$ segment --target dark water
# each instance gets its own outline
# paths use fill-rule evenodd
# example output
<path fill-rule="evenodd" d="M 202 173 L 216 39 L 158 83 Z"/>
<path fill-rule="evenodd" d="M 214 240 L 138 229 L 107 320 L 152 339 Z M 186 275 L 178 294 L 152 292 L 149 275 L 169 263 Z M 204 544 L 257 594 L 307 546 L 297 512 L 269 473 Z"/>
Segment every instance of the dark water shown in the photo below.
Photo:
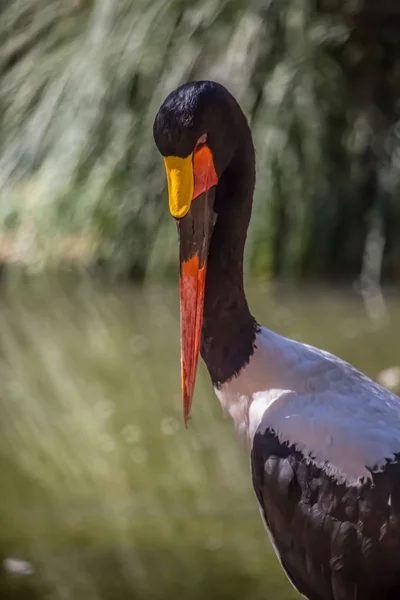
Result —
<path fill-rule="evenodd" d="M 108 599 L 147 598 L 289 599 L 297 596 L 282 574 L 262 527 L 251 486 L 247 456 L 239 446 L 231 423 L 224 419 L 202 364 L 200 368 L 189 431 L 184 430 L 180 400 L 179 325 L 176 290 L 160 286 L 138 291 L 127 288 L 105 292 L 83 284 L 76 286 L 38 282 L 4 292 L 0 304 L 0 363 L 1 389 L 0 450 L 1 471 L 0 518 L 0 555 L 5 561 L 0 579 L 0 598 Z M 395 387 L 400 363 L 400 306 L 396 292 L 385 292 L 383 305 L 378 298 L 367 304 L 352 290 L 313 289 L 280 291 L 264 285 L 249 289 L 250 304 L 259 321 L 281 333 L 332 351 L 376 378 Z M 26 564 L 9 562 L 12 558 L 30 561 Z"/>

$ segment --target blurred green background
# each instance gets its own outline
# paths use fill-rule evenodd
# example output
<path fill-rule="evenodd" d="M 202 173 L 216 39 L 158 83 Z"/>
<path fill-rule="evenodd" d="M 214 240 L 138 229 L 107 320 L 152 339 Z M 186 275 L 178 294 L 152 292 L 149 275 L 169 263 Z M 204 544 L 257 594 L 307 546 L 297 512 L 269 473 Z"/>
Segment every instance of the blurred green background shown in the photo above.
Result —
<path fill-rule="evenodd" d="M 7 600 L 94 600 L 162 598 L 293 599 L 297 597 L 282 573 L 263 528 L 252 489 L 247 455 L 239 445 L 232 424 L 224 419 L 202 364 L 199 373 L 190 430 L 183 428 L 180 394 L 176 227 L 169 214 L 163 165 L 152 140 L 152 122 L 164 97 L 181 82 L 198 78 L 216 79 L 227 86 L 239 100 L 250 120 L 257 152 L 257 186 L 246 254 L 246 274 L 250 306 L 258 320 L 278 332 L 333 351 L 398 393 L 400 382 L 400 307 L 397 286 L 400 279 L 400 127 L 400 7 L 397 0 L 151 0 L 0 0 L 0 259 L 2 282 L 0 293 L 0 598 Z"/>
<path fill-rule="evenodd" d="M 151 0 L 16 0 L 0 2 L 0 233 L 0 257 L 6 263 L 17 260 L 34 269 L 53 263 L 76 261 L 136 280 L 172 276 L 177 262 L 175 226 L 166 209 L 164 167 L 153 142 L 151 129 L 156 111 L 167 94 L 181 82 L 198 78 L 215 79 L 227 85 L 243 106 L 253 130 L 257 154 L 257 189 L 247 252 L 248 272 L 260 277 L 277 276 L 291 279 L 352 277 L 361 270 L 368 245 L 382 245 L 381 271 L 388 280 L 400 279 L 399 125 L 400 55 L 400 10 L 397 0 Z"/>

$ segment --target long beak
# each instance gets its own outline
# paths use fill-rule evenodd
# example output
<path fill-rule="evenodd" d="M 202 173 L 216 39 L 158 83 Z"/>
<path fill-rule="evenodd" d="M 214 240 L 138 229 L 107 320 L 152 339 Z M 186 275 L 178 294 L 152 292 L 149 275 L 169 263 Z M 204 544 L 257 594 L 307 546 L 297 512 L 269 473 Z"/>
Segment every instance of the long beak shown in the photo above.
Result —
<path fill-rule="evenodd" d="M 208 251 L 214 223 L 214 205 L 216 185 L 218 181 L 211 152 L 206 145 L 185 158 L 169 157 L 164 158 L 167 172 L 170 212 L 177 220 L 179 237 L 180 281 L 181 348 L 181 361 L 183 402 L 185 426 L 187 426 L 194 391 L 202 327 Z"/>
<path fill-rule="evenodd" d="M 214 214 L 213 209 L 215 194 L 215 187 L 200 196 L 193 201 L 189 213 L 178 222 L 180 250 L 180 304 L 181 326 L 181 359 L 184 418 L 186 427 L 189 417 L 195 383 L 200 345 L 202 327 L 208 250 L 214 223 Z"/>

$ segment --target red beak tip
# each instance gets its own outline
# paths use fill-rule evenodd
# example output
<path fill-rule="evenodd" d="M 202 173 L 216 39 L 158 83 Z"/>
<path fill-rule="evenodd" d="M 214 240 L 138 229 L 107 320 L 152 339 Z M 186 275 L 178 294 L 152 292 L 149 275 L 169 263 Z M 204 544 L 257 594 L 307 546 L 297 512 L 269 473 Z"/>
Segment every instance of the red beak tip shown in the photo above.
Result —
<path fill-rule="evenodd" d="M 200 267 L 200 259 L 198 254 L 194 254 L 192 258 L 181 262 L 180 287 L 181 329 L 181 367 L 183 411 L 185 426 L 187 429 L 194 390 L 199 353 L 202 325 L 205 287 L 206 265 Z"/>

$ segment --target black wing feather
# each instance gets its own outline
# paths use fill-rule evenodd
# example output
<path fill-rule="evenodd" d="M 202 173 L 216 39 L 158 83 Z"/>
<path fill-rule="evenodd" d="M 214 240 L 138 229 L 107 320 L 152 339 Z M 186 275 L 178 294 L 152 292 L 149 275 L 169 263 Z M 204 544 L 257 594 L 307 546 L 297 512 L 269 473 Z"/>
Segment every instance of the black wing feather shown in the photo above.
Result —
<path fill-rule="evenodd" d="M 372 481 L 368 481 L 357 487 L 338 483 L 322 469 L 315 466 L 291 445 L 280 442 L 273 430 L 259 431 L 254 436 L 251 459 L 254 489 L 282 564 L 293 585 L 305 596 L 311 600 L 400 600 L 400 462 L 389 463 L 382 472 L 372 474 Z"/>

